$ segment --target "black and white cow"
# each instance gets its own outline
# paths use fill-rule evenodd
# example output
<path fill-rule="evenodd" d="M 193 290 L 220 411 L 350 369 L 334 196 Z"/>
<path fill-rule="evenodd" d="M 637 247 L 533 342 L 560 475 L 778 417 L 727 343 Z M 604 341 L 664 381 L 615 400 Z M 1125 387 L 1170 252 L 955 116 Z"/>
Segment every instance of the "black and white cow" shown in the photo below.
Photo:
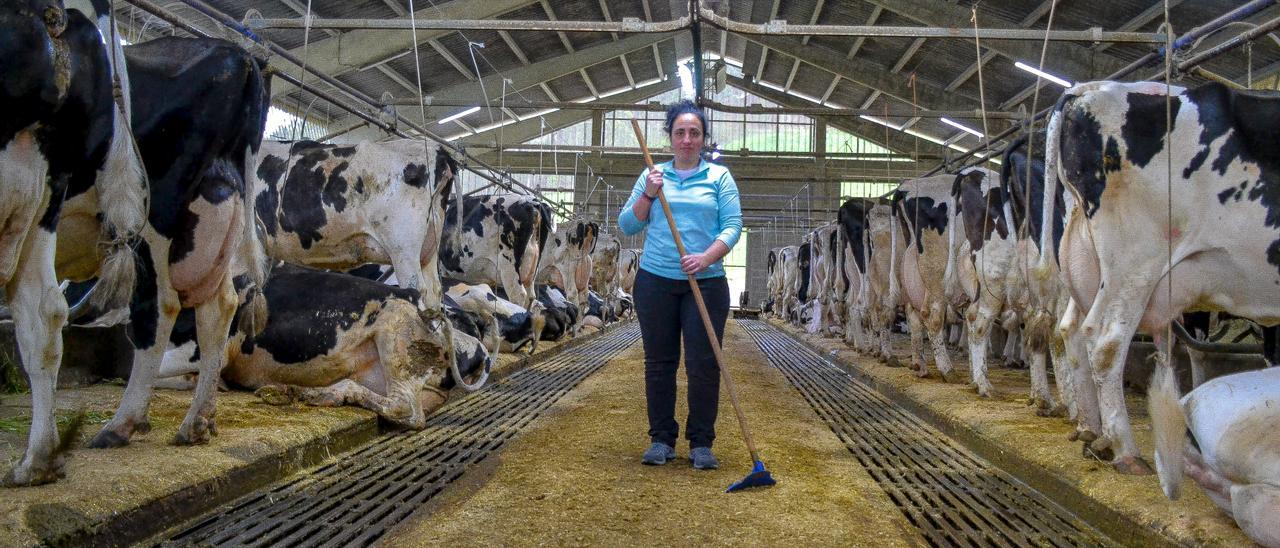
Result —
<path fill-rule="evenodd" d="M 1222 376 L 1211 380 L 1180 397 L 1176 377 L 1171 366 L 1163 364 L 1156 369 L 1150 384 L 1148 405 L 1151 417 L 1157 470 L 1162 488 L 1168 498 L 1178 499 L 1184 473 L 1195 481 L 1209 498 L 1230 516 L 1251 539 L 1263 546 L 1280 546 L 1280 520 L 1275 519 L 1280 510 L 1280 441 L 1275 428 L 1280 419 L 1280 368 L 1274 367 Z"/>
<path fill-rule="evenodd" d="M 953 306 L 952 267 L 949 250 L 951 238 L 959 228 L 952 223 L 955 209 L 950 193 L 955 180 L 955 175 L 940 175 L 904 181 L 892 195 L 894 219 L 901 225 L 906 244 L 902 248 L 902 262 L 896 270 L 896 287 L 889 291 L 894 294 L 900 286 L 910 327 L 913 365 L 918 376 L 927 376 L 928 369 L 923 357 L 924 336 L 927 332 L 937 367 L 944 380 L 950 380 L 953 368 L 946 344 L 948 315 Z"/>
<path fill-rule="evenodd" d="M 147 413 L 154 380 L 175 320 L 181 308 L 195 308 L 197 338 L 205 348 L 223 348 L 238 301 L 230 268 L 234 256 L 244 257 L 254 294 L 265 279 L 265 264 L 252 258 L 262 256 L 257 238 L 252 237 L 252 210 L 247 205 L 246 170 L 261 141 L 270 96 L 258 62 L 241 48 L 223 40 L 168 37 L 124 48 L 131 82 L 132 125 L 150 182 L 150 211 L 140 250 L 141 274 L 131 307 L 130 329 L 135 348 L 133 371 L 116 415 L 91 442 L 92 447 L 124 446 L 134 432 L 149 429 Z M 210 351 L 201 358 L 199 381 L 190 408 L 174 441 L 179 444 L 206 443 L 214 427 L 214 396 L 223 353 Z M 252 297 L 252 320 L 260 320 L 261 299 Z"/>
<path fill-rule="evenodd" d="M 1009 278 L 1022 271 L 1013 267 L 1016 254 L 1016 235 L 1012 229 L 1012 214 L 998 174 L 987 169 L 973 168 L 956 175 L 951 190 L 951 197 L 955 210 L 951 241 L 949 246 L 954 296 L 952 300 L 963 319 L 969 350 L 969 360 L 973 384 L 980 396 L 991 397 L 993 388 L 987 376 L 987 353 L 991 331 L 1005 311 L 1010 286 L 1017 286 L 1018 282 Z"/>
<path fill-rule="evenodd" d="M 1063 280 L 1085 313 L 1080 329 L 1088 343 L 1092 371 L 1100 383 L 1099 398 L 1103 420 L 1103 441 L 1115 449 L 1114 467 L 1125 473 L 1151 473 L 1151 469 L 1140 458 L 1125 409 L 1122 378 L 1130 340 L 1139 329 L 1160 339 L 1168 323 L 1186 310 L 1223 310 L 1268 326 L 1280 323 L 1280 159 L 1275 146 L 1275 129 L 1280 121 L 1280 96 L 1274 93 L 1232 90 L 1214 83 L 1190 90 L 1153 83 L 1092 82 L 1073 86 L 1060 99 L 1049 122 L 1046 153 L 1046 184 L 1052 189 L 1061 180 L 1067 189 L 1067 217 L 1061 244 L 1054 255 L 1044 252 L 1040 270 L 1057 258 Z M 1172 112 L 1172 123 L 1166 122 L 1166 105 Z"/>
<path fill-rule="evenodd" d="M 616 235 L 606 230 L 600 230 L 594 249 L 591 254 L 591 276 L 589 285 L 604 301 L 605 315 L 601 317 L 607 321 L 615 321 L 619 313 L 618 292 L 620 285 L 618 263 L 621 252 L 621 244 Z"/>
<path fill-rule="evenodd" d="M 588 307 L 588 292 L 592 271 L 592 254 L 599 236 L 599 224 L 583 219 L 573 219 L 561 224 L 551 236 L 540 259 L 537 282 L 550 284 L 560 289 L 567 299 L 576 305 L 580 311 L 585 312 Z M 571 331 L 576 334 L 576 323 Z"/>
<path fill-rule="evenodd" d="M 141 231 L 146 217 L 143 168 L 128 132 L 128 101 L 113 102 L 113 90 L 119 47 L 107 48 L 92 8 L 67 9 L 54 0 L 19 0 L 0 4 L 0 114 L 0 279 L 16 326 L 16 336 L 32 391 L 32 424 L 24 456 L 2 481 L 7 485 L 31 485 L 50 482 L 62 475 L 63 457 L 54 453 L 58 438 L 53 417 L 53 394 L 62 354 L 61 328 L 67 317 L 67 305 L 58 287 L 57 263 L 64 263 L 65 276 L 87 278 L 101 272 L 106 288 L 101 293 L 104 306 L 128 299 L 133 289 L 135 262 L 126 242 Z M 93 211 L 86 222 L 66 212 L 79 208 Z M 55 237 L 62 218 L 72 219 L 62 240 Z M 108 243 L 105 265 L 98 242 Z M 128 78 L 120 70 L 122 84 Z"/>
<path fill-rule="evenodd" d="M 553 286 L 540 283 L 537 287 L 537 298 L 544 308 L 543 313 L 545 320 L 541 340 L 558 341 L 570 332 L 574 325 L 578 323 L 580 310 L 575 303 L 568 300 L 560 290 Z"/>
<path fill-rule="evenodd" d="M 356 276 L 285 264 L 274 267 L 263 292 L 269 314 L 257 335 L 248 331 L 248 322 L 238 321 L 224 352 L 226 364 L 221 376 L 231 386 L 254 390 L 270 404 L 284 404 L 296 399 L 308 404 L 332 406 L 350 404 L 364 407 L 397 424 L 419 429 L 425 426 L 426 417 L 446 401 L 449 389 L 458 384 L 472 391 L 482 387 L 492 365 L 492 356 L 478 339 L 452 327 L 444 312 L 427 310 L 418 290 L 391 286 Z M 190 335 L 190 314 L 185 310 L 175 335 L 161 372 L 164 378 L 191 374 L 202 349 Z M 246 313 L 243 305 L 237 314 Z"/>
<path fill-rule="evenodd" d="M 500 297 L 487 284 L 472 284 L 446 279 L 444 283 L 445 295 L 460 309 L 488 318 L 495 324 L 500 335 L 499 349 L 504 352 L 515 352 L 529 344 L 529 354 L 535 352 L 545 326 L 546 319 L 543 313 L 544 307 L 541 302 L 535 301 L 528 310 Z"/>
<path fill-rule="evenodd" d="M 445 227 L 439 253 L 440 275 L 474 284 L 487 284 L 495 288 L 501 287 L 508 300 L 522 307 L 529 308 L 535 298 L 534 282 L 541 256 L 555 227 L 549 206 L 533 197 L 511 194 L 485 196 L 469 196 L 464 198 L 459 225 L 456 200 L 450 202 L 446 215 Z"/>
<path fill-rule="evenodd" d="M 255 212 L 265 227 L 267 252 L 271 258 L 319 268 L 345 270 L 369 263 L 393 265 L 401 286 L 420 289 L 428 308 L 439 307 L 440 284 L 437 263 L 445 211 L 458 165 L 443 147 L 408 139 L 384 142 L 364 142 L 349 146 L 322 144 L 310 141 L 264 143 L 255 168 Z"/>
<path fill-rule="evenodd" d="M 866 320 L 866 313 L 870 296 L 866 278 L 866 270 L 869 257 L 868 246 L 867 216 L 869 209 L 875 205 L 873 201 L 863 198 L 851 198 L 843 203 L 837 212 L 837 219 L 839 247 L 837 255 L 839 255 L 840 274 L 846 281 L 846 291 L 837 297 L 844 301 L 845 315 L 844 340 L 859 350 L 872 350 Z"/>

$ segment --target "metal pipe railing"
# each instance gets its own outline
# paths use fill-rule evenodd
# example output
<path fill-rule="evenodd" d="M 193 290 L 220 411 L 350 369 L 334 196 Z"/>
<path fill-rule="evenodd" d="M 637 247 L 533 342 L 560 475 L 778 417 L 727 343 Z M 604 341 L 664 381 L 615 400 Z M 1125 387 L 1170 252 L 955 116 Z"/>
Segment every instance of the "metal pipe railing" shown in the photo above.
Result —
<path fill-rule="evenodd" d="M 744 106 L 729 105 L 704 99 L 700 105 L 708 109 L 726 113 L 741 114 L 795 114 L 830 117 L 847 117 L 870 116 L 881 118 L 910 118 L 917 117 L 932 118 L 941 117 L 971 119 L 981 119 L 982 110 L 938 110 L 892 111 L 887 113 L 879 109 L 814 107 L 766 107 L 758 105 Z M 556 109 L 567 110 L 623 110 L 665 112 L 668 106 L 655 102 L 645 103 L 632 103 L 601 101 L 582 102 L 566 101 L 537 101 L 507 99 L 506 108 Z M 987 111 L 987 117 L 991 119 L 1021 120 L 1024 116 L 1014 111 Z M 475 101 L 430 101 L 430 107 L 475 107 Z M 400 106 L 417 106 L 417 98 L 395 98 L 386 104 Z"/>
<path fill-rule="evenodd" d="M 460 146 L 428 130 L 396 113 L 397 123 L 411 129 L 422 137 L 446 146 L 458 154 L 463 166 L 481 178 L 513 192 L 518 188 L 547 202 L 549 206 L 566 215 L 571 215 L 572 211 L 545 196 L 539 191 L 523 184 L 496 168 L 468 153 Z M 186 5 L 230 29 L 239 33 L 254 43 L 300 67 L 305 65 L 289 52 L 241 25 L 229 16 L 199 0 L 182 0 Z M 367 113 L 336 98 L 332 95 L 275 68 L 271 73 L 334 105 L 391 134 L 404 138 L 415 138 L 376 119 L 376 115 Z M 197 36 L 212 37 L 208 34 L 148 0 L 125 0 L 129 3 Z M 384 105 L 352 87 L 315 70 L 308 68 L 306 72 L 331 85 L 352 98 L 380 110 Z"/>
<path fill-rule="evenodd" d="M 704 7 L 699 9 L 700 18 L 715 27 L 737 34 L 864 37 L 881 38 L 885 37 L 983 39 L 1041 41 L 1045 39 L 1047 32 L 1032 29 L 990 28 L 882 26 L 874 25 L 815 25 L 793 24 L 780 20 L 757 24 L 732 20 Z M 1070 30 L 1048 31 L 1049 41 L 1095 42 L 1164 44 L 1166 40 L 1165 36 L 1159 33 L 1108 31 L 1096 27 L 1088 30 Z"/>
<path fill-rule="evenodd" d="M 245 21 L 246 28 L 257 30 L 309 29 L 346 31 L 353 30 L 449 30 L 461 31 L 472 30 L 509 31 L 584 32 L 641 33 L 668 33 L 691 27 L 691 18 L 686 16 L 672 21 L 648 22 L 629 17 L 619 22 L 556 20 L 514 20 L 492 19 L 471 20 L 445 19 L 425 19 L 391 18 L 387 19 L 363 18 L 250 18 Z"/>
<path fill-rule="evenodd" d="M 1193 44 L 1195 40 L 1221 29 L 1227 25 L 1255 14 L 1267 7 L 1276 4 L 1278 0 L 1255 0 L 1193 29 L 1174 40 L 1174 50 Z M 922 177 L 933 175 L 960 161 L 973 157 L 979 153 L 994 149 L 995 144 L 1000 140 L 1010 136 L 1020 130 L 1021 126 L 1015 125 L 992 137 L 987 143 L 938 166 L 926 173 Z M 1103 79 L 1114 80 L 1125 77 L 1142 68 L 1163 59 L 1165 48 L 1161 47 Z M 1239 47 L 1248 41 L 1233 38 L 1211 49 L 1216 56 Z M 1194 58 L 1178 63 L 1177 70 L 1186 71 L 1211 57 L 1205 57 L 1192 63 Z M 1028 119 L 1028 123 L 1033 124 L 1047 116 L 1053 110 L 1051 106 L 1036 113 Z M 970 165 L 977 165 L 986 161 L 985 157 L 981 162 L 976 162 Z M 1258 29 L 1254 29 L 1241 34 L 1250 34 Z M 1266 32 L 1260 32 L 1255 36 L 1260 36 Z M 1277 22 L 1273 20 L 1267 24 Z"/>

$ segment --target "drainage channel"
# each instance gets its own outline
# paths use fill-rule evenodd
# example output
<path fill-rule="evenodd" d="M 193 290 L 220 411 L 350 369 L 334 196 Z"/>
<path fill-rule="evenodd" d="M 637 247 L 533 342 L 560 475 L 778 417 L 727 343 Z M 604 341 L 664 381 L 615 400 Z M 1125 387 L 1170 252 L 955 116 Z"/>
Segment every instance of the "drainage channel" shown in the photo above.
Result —
<path fill-rule="evenodd" d="M 634 323 L 616 328 L 579 347 L 534 364 L 483 389 L 452 401 L 431 417 L 425 430 L 389 435 L 307 474 L 247 495 L 171 538 L 165 545 L 236 546 L 368 546 L 476 464 L 495 452 L 562 396 L 640 338 L 638 326 Z"/>
<path fill-rule="evenodd" d="M 888 399 L 810 349 L 763 321 L 738 320 L 769 359 L 807 400 L 931 546 L 1114 546 L 1108 538 L 1036 491 L 961 446 L 914 415 L 897 407 Z"/>

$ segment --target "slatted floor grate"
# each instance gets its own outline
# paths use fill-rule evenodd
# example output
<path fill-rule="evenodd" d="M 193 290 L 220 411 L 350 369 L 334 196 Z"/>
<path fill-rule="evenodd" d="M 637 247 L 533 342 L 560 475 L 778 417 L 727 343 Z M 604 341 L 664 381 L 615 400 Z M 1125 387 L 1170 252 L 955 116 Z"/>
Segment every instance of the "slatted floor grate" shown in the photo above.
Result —
<path fill-rule="evenodd" d="M 588 343 L 532 365 L 480 391 L 458 398 L 433 415 L 423 431 L 388 435 L 308 474 L 249 494 L 173 537 L 165 544 L 212 546 L 366 546 L 373 542 L 474 465 L 498 449 L 572 388 L 640 338 L 637 324 L 623 325 Z"/>
<path fill-rule="evenodd" d="M 776 368 L 780 369 L 923 536 L 933 546 L 1089 546 L 1114 545 L 1109 539 L 1047 498 L 966 449 L 810 349 L 766 323 L 755 320 L 738 320 Z"/>

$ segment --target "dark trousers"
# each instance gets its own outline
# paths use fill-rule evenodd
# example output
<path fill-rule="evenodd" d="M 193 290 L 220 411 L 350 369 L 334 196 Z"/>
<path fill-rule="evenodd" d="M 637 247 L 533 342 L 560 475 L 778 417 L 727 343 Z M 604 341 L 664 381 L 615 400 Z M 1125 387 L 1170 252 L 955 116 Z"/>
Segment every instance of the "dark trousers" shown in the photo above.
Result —
<path fill-rule="evenodd" d="M 650 438 L 654 442 L 660 442 L 674 447 L 679 431 L 675 416 L 676 378 L 682 339 L 684 344 L 684 359 L 688 384 L 688 400 L 689 414 L 685 433 L 691 447 L 710 447 L 715 437 L 714 427 L 717 415 L 719 394 L 719 370 L 687 279 L 674 280 L 655 275 L 641 269 L 637 275 L 633 292 L 636 314 L 640 325 L 645 354 L 645 378 Z M 725 276 L 699 280 L 698 284 L 718 339 L 722 340 L 730 302 L 728 285 Z"/>

